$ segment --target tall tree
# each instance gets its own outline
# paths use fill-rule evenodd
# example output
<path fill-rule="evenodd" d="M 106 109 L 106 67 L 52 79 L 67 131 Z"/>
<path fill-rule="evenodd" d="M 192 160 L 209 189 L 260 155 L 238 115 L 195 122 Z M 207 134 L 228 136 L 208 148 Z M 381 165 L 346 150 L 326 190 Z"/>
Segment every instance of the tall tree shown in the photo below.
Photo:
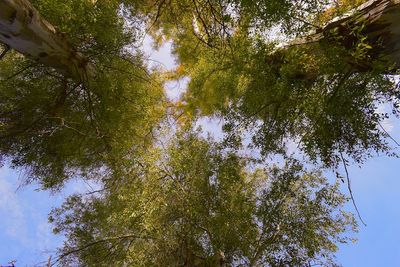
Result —
<path fill-rule="evenodd" d="M 147 70 L 140 54 L 127 48 L 140 42 L 140 34 L 144 26 L 156 37 L 173 39 L 175 53 L 181 65 L 176 75 L 186 75 L 192 78 L 184 100 L 188 113 L 219 114 L 226 117 L 228 122 L 225 128 L 232 137 L 242 125 L 254 132 L 254 142 L 265 154 L 283 152 L 287 138 L 299 140 L 299 146 L 315 161 L 322 160 L 326 166 L 337 166 L 341 152 L 360 162 L 371 151 L 388 151 L 387 134 L 380 124 L 387 114 L 376 113 L 377 103 L 393 103 L 393 112 L 397 114 L 398 90 L 386 74 L 395 73 L 398 56 L 396 52 L 397 39 L 395 17 L 400 8 L 399 1 L 381 0 L 369 1 L 342 18 L 332 21 L 328 19 L 354 7 L 363 1 L 339 1 L 337 6 L 329 5 L 329 1 L 321 0 L 293 1 L 135 1 L 82 1 L 8 0 L 1 1 L 0 26 L 0 41 L 28 57 L 21 57 L 15 51 L 2 56 L 2 72 L 1 137 L 4 141 L 0 149 L 2 155 L 12 159 L 15 165 L 31 168 L 31 178 L 38 177 L 49 187 L 57 184 L 70 174 L 85 174 L 92 166 L 96 169 L 112 165 L 127 152 L 112 154 L 117 151 L 132 151 L 135 141 L 123 148 L 113 140 L 127 140 L 126 136 L 146 136 L 159 121 L 163 96 L 159 80 Z M 287 40 L 297 40 L 278 48 L 270 33 L 277 29 L 283 30 Z M 147 117 L 147 110 L 157 111 Z M 80 144 L 68 140 L 83 140 Z M 143 122 L 145 117 L 154 123 Z M 312 28 L 315 34 L 307 33 Z"/>
<path fill-rule="evenodd" d="M 10 160 L 13 166 L 22 167 L 27 171 L 27 180 L 38 179 L 45 188 L 58 188 L 67 178 L 79 176 L 98 179 L 110 172 L 122 172 L 125 161 L 131 160 L 134 154 L 143 149 L 151 142 L 151 136 L 164 114 L 164 95 L 159 74 L 148 71 L 141 52 L 133 47 L 139 40 L 140 30 L 128 11 L 124 9 L 121 1 L 83 1 L 79 0 L 57 1 L 36 0 L 31 2 L 25 1 L 1 1 L 1 25 L 2 37 L 12 49 L 0 61 L 0 153 L 5 160 Z M 85 62 L 78 71 L 77 65 L 81 59 Z M 26 55 L 22 56 L 16 50 Z"/>
<path fill-rule="evenodd" d="M 194 114 L 209 115 L 218 114 L 227 121 L 225 128 L 230 140 L 237 140 L 244 129 L 251 133 L 254 145 L 262 150 L 263 154 L 284 153 L 287 141 L 295 140 L 308 157 L 315 162 L 321 162 L 328 167 L 337 167 L 342 161 L 342 155 L 348 156 L 360 163 L 371 154 L 391 151 L 388 142 L 389 136 L 381 122 L 390 115 L 378 111 L 377 107 L 384 104 L 391 105 L 393 114 L 398 116 L 399 90 L 390 74 L 397 74 L 397 52 L 392 49 L 392 43 L 397 43 L 395 18 L 400 12 L 398 1 L 367 1 L 343 17 L 327 21 L 320 17 L 333 17 L 349 10 L 361 1 L 338 1 L 342 6 L 328 8 L 326 1 L 227 1 L 223 2 L 205 1 L 189 1 L 185 4 L 167 5 L 159 20 L 159 27 L 174 40 L 174 51 L 180 62 L 176 75 L 187 76 L 191 78 L 184 100 L 186 110 Z M 276 38 L 279 33 L 283 34 L 283 40 Z M 311 34 L 304 31 L 313 30 Z"/>
<path fill-rule="evenodd" d="M 56 225 L 55 231 L 67 233 L 68 239 L 55 260 L 62 265 L 97 266 L 117 265 L 126 266 L 305 266 L 312 264 L 327 266 L 334 264 L 332 254 L 337 248 L 335 243 L 351 241 L 342 234 L 356 226 L 353 217 L 341 209 L 346 199 L 339 191 L 338 184 L 331 185 L 317 172 L 306 173 L 297 161 L 289 161 L 284 168 L 273 167 L 265 169 L 248 170 L 246 160 L 226 150 L 218 143 L 200 138 L 193 132 L 180 133 L 165 149 L 156 149 L 129 179 L 134 179 L 135 183 L 126 183 L 95 196 L 72 196 L 61 208 L 54 210 L 50 218 Z"/>
<path fill-rule="evenodd" d="M 63 73 L 76 79 L 81 80 L 91 72 L 90 68 L 89 61 L 80 54 L 65 37 L 62 32 L 58 31 L 54 26 L 44 19 L 28 0 L 8 0 L 0 2 L 1 15 L 0 16 L 0 41 L 8 46 L 29 57 L 37 61 L 52 67 Z"/>
<path fill-rule="evenodd" d="M 377 0 L 368 2 L 338 20 L 331 19 L 354 8 L 363 1 L 337 1 L 337 6 L 326 0 L 256 0 L 109 0 L 105 1 L 73 0 L 0 0 L 0 41 L 5 44 L 0 63 L 0 154 L 14 166 L 27 168 L 29 181 L 37 178 L 44 188 L 57 189 L 69 177 L 95 178 L 105 189 L 90 196 L 73 196 L 51 215 L 57 232 L 62 232 L 68 237 L 56 263 L 96 266 L 106 264 L 133 265 L 183 265 L 187 266 L 228 265 L 304 266 L 314 263 L 331 266 L 337 242 L 348 241 L 342 234 L 355 225 L 354 218 L 341 210 L 345 198 L 338 190 L 338 184 L 329 185 L 319 172 L 307 173 L 298 162 L 287 157 L 284 168 L 270 167 L 256 168 L 240 156 L 242 130 L 251 132 L 254 144 L 265 155 L 285 152 L 286 141 L 294 138 L 309 158 L 328 167 L 336 167 L 349 156 L 361 163 L 371 152 L 389 152 L 388 135 L 381 123 L 388 115 L 377 112 L 377 105 L 385 103 L 393 105 L 393 112 L 397 117 L 399 89 L 390 75 L 398 69 L 398 52 L 389 46 L 398 39 L 395 21 L 400 5 L 397 0 Z M 196 133 L 183 130 L 165 150 L 154 137 L 166 138 L 159 129 L 172 109 L 181 109 L 180 118 L 190 122 L 202 115 L 214 115 L 224 119 L 225 142 L 219 143 L 199 138 Z M 171 39 L 179 68 L 168 75 L 159 75 L 158 70 L 150 71 L 138 47 L 142 31 L 149 31 L 156 41 Z M 164 97 L 162 86 L 165 76 L 190 78 L 188 89 L 179 103 L 168 103 Z"/>

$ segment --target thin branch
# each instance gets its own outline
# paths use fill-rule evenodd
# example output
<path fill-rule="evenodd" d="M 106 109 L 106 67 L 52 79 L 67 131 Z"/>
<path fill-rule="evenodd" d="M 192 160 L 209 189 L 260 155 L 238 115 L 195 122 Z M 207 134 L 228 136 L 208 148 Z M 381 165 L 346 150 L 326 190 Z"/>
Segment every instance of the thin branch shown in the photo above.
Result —
<path fill-rule="evenodd" d="M 358 216 L 360 220 L 363 224 L 364 226 L 368 226 L 367 225 L 362 218 L 359 211 L 355 201 L 351 187 L 351 185 L 348 171 L 346 162 L 343 156 L 342 152 L 340 152 L 340 154 L 343 164 L 346 174 L 347 181 L 347 185 L 350 195 L 351 199 L 356 211 Z"/>
<path fill-rule="evenodd" d="M 210 40 L 212 40 L 212 36 L 209 31 L 207 23 L 205 21 L 201 15 L 201 13 L 197 5 L 196 0 L 192 0 L 193 4 L 195 8 L 195 10 L 197 17 L 200 21 L 208 38 L 208 40 L 205 40 L 198 36 L 197 35 L 194 30 L 194 32 L 196 37 L 198 38 L 204 43 L 211 48 L 213 48 L 212 43 L 211 45 Z"/>
<path fill-rule="evenodd" d="M 322 27 L 319 26 L 311 23 L 299 17 L 295 16 L 291 17 L 307 25 L 308 26 L 312 27 L 318 30 L 322 30 Z"/>
<path fill-rule="evenodd" d="M 6 44 L 5 43 L 4 48 L 0 55 L 0 60 L 2 60 L 7 53 L 8 52 L 9 52 L 11 48 Z"/>
<path fill-rule="evenodd" d="M 108 69 L 118 71 L 122 73 L 128 74 L 135 77 L 136 78 L 142 80 L 146 82 L 152 83 L 152 81 L 151 80 L 144 77 L 136 74 L 131 71 L 124 70 L 116 67 L 104 65 L 103 67 Z M 125 58 L 120 58 L 122 59 L 128 62 L 130 62 Z M 146 72 L 147 76 L 149 76 L 148 73 L 147 74 Z M 132 64 L 131 61 L 130 63 Z"/>
<path fill-rule="evenodd" d="M 25 71 L 36 64 L 33 63 L 31 64 L 30 64 L 23 68 L 19 70 L 15 73 L 3 80 L 0 80 L 0 82 L 4 82 L 9 80 L 17 76 Z"/>
<path fill-rule="evenodd" d="M 400 146 L 400 143 L 395 140 L 386 130 L 381 124 L 379 121 L 377 122 L 378 124 L 388 137 L 398 146 Z"/>
<path fill-rule="evenodd" d="M 51 267 L 51 260 L 52 256 L 50 255 L 47 263 L 47 267 Z"/>
<path fill-rule="evenodd" d="M 104 188 L 97 190 L 92 191 L 82 194 L 86 196 L 95 194 L 104 192 L 105 191 L 109 189 L 109 187 L 105 188 Z"/>
<path fill-rule="evenodd" d="M 161 17 L 163 10 L 162 8 L 166 1 L 167 0 L 162 0 L 157 6 L 157 12 L 155 16 L 153 21 L 146 31 L 150 31 L 157 23 L 159 18 Z"/>
<path fill-rule="evenodd" d="M 94 241 L 83 246 L 66 252 L 57 257 L 57 260 L 51 264 L 51 266 L 55 266 L 59 261 L 68 256 L 72 254 L 74 254 L 87 249 L 95 245 L 106 242 L 117 240 L 130 239 L 128 238 L 137 239 L 149 239 L 149 237 L 142 237 L 135 235 L 129 234 L 131 235 L 126 235 L 114 237 L 107 238 L 95 241 Z"/>
<path fill-rule="evenodd" d="M 81 136 L 85 137 L 88 136 L 84 133 L 73 127 L 66 124 L 65 125 L 65 121 L 62 125 L 62 126 L 75 132 Z"/>
<path fill-rule="evenodd" d="M 91 91 L 85 86 L 81 87 L 86 95 L 87 106 L 89 114 L 90 122 L 94 125 L 96 126 L 96 121 L 95 117 L 94 106 L 91 95 Z"/>

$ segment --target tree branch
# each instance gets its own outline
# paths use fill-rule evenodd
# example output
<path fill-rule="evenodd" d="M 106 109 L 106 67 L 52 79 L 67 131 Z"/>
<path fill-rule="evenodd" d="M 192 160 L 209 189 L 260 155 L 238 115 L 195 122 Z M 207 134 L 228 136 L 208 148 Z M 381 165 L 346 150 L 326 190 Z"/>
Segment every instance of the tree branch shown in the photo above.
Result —
<path fill-rule="evenodd" d="M 340 152 L 340 154 L 343 164 L 346 174 L 347 181 L 347 185 L 349 192 L 353 205 L 355 208 L 357 214 L 360 220 L 363 224 L 364 226 L 368 226 L 367 225 L 364 221 L 361 216 L 358 208 L 355 201 L 351 187 L 351 185 L 348 171 L 346 162 L 343 156 L 342 152 Z"/>
<path fill-rule="evenodd" d="M 4 44 L 4 46 L 3 50 L 0 55 L 0 60 L 2 60 L 7 53 L 8 51 L 9 53 L 10 48 L 11 47 L 6 44 Z"/>
<path fill-rule="evenodd" d="M 95 245 L 106 242 L 117 240 L 130 239 L 130 238 L 135 239 L 152 239 L 149 237 L 143 237 L 131 234 L 127 234 L 129 235 L 126 235 L 114 237 L 107 238 L 95 241 L 94 241 L 83 246 L 66 252 L 58 256 L 56 261 L 51 264 L 50 266 L 55 266 L 59 261 L 68 256 L 72 254 L 74 254 L 87 249 Z"/>

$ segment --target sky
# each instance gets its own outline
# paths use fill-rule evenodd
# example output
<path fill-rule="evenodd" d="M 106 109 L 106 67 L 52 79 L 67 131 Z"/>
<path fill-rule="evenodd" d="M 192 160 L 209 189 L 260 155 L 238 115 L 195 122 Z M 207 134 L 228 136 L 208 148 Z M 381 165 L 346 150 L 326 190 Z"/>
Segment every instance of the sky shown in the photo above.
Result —
<path fill-rule="evenodd" d="M 344 266 L 355 267 L 361 266 L 366 267 L 392 267 L 400 266 L 400 159 L 381 156 L 369 160 L 361 167 L 351 165 L 349 170 L 354 196 L 362 217 L 368 226 L 360 225 L 359 233 L 353 235 L 359 240 L 354 244 L 340 245 L 340 249 L 337 255 L 337 261 Z M 36 190 L 37 186 L 31 185 L 20 188 L 22 174 L 6 166 L 0 168 L 0 266 L 5 265 L 12 260 L 16 260 L 16 266 L 42 266 L 48 260 L 49 254 L 62 244 L 64 238 L 52 234 L 50 225 L 47 221 L 48 214 L 52 208 L 59 206 L 67 196 L 75 192 L 83 192 L 88 190 L 90 186 L 77 180 L 71 181 L 62 192 L 52 195 L 48 192 Z M 147 38 L 144 42 L 145 50 L 153 63 L 162 62 L 161 66 L 167 69 L 172 69 L 175 65 L 170 53 L 170 44 L 166 44 L 157 51 L 150 50 L 150 42 Z M 166 84 L 166 92 L 169 98 L 177 99 L 184 90 L 187 80 Z M 396 140 L 400 141 L 400 123 L 389 119 L 383 123 L 384 127 Z M 215 133 L 219 127 L 205 118 L 199 123 L 205 131 Z M 350 202 L 346 207 L 349 211 L 355 211 Z"/>

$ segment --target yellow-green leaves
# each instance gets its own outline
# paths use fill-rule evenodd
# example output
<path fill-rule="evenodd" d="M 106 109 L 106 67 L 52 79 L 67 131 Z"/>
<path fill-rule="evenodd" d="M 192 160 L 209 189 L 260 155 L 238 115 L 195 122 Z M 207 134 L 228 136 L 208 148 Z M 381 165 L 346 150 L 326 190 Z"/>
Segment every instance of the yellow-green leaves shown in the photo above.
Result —
<path fill-rule="evenodd" d="M 52 215 L 56 228 L 67 234 L 68 240 L 60 254 L 64 263 L 90 266 L 114 264 L 133 266 L 175 266 L 179 265 L 202 266 L 215 266 L 218 261 L 231 266 L 239 262 L 244 266 L 275 266 L 283 263 L 290 266 L 301 266 L 310 262 L 321 262 L 329 265 L 337 248 L 335 243 L 349 240 L 342 234 L 356 225 L 352 217 L 340 211 L 346 199 L 338 190 L 338 184 L 331 185 L 317 172 L 306 173 L 297 161 L 288 161 L 285 167 L 249 170 L 244 159 L 225 149 L 218 143 L 198 137 L 198 133 L 189 131 L 180 133 L 165 147 L 154 150 L 126 179 L 133 181 L 112 186 L 97 197 L 86 198 L 72 197 L 62 208 L 54 210 Z"/>

